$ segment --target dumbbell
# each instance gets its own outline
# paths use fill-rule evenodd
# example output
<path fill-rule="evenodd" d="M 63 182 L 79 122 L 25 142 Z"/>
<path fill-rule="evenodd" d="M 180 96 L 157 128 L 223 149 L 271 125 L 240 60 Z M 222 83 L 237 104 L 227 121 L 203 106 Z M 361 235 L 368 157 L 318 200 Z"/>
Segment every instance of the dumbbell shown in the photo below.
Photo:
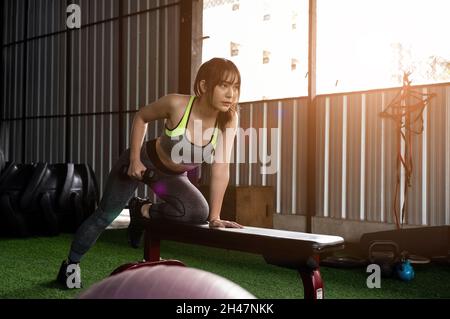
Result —
<path fill-rule="evenodd" d="M 142 182 L 146 183 L 144 184 L 149 184 L 154 182 L 156 179 L 156 174 L 155 170 L 148 168 L 147 168 L 142 177 Z M 128 166 L 124 165 L 122 168 L 122 172 L 123 174 L 128 176 L 127 174 L 128 170 Z"/>

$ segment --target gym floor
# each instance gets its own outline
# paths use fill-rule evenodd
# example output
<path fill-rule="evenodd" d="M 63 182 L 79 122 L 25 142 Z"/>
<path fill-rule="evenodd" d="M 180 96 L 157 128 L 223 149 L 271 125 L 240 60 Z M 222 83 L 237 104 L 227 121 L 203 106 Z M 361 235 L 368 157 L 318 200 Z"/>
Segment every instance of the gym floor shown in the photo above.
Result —
<path fill-rule="evenodd" d="M 2 283 L 0 290 L 0 298 L 72 299 L 95 283 L 105 278 L 117 267 L 126 263 L 142 260 L 142 249 L 131 249 L 126 242 L 126 229 L 111 229 L 106 231 L 81 263 L 83 286 L 82 290 L 59 290 L 55 279 L 61 260 L 65 258 L 73 234 L 61 234 L 55 237 L 41 237 L 22 239 L 6 239 L 0 241 L 0 276 Z M 188 266 L 209 271 L 224 277 L 238 284 L 258 298 L 271 299 L 303 299 L 303 289 L 298 275 L 295 271 L 266 264 L 262 257 L 250 254 L 170 242 L 162 242 L 161 252 L 162 258 L 181 260 Z M 381 288 L 368 289 L 366 283 L 368 275 L 365 268 L 343 269 L 320 267 L 325 287 L 325 298 L 330 299 L 394 299 L 423 298 L 450 298 L 450 267 L 431 263 L 430 265 L 415 268 L 416 276 L 411 282 L 403 282 L 394 278 L 382 278 Z"/>

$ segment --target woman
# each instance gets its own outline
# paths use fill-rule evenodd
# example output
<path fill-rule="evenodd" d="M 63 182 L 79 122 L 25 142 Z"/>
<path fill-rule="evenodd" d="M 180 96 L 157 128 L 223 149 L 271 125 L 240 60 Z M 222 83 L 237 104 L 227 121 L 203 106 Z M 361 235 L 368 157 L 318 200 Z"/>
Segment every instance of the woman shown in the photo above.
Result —
<path fill-rule="evenodd" d="M 80 226 L 74 237 L 68 259 L 63 261 L 57 279 L 66 287 L 69 274 L 67 270 L 69 265 L 78 265 L 82 257 L 95 243 L 97 239 L 104 230 L 121 212 L 124 207 L 129 203 L 131 221 L 128 231 L 130 245 L 138 247 L 143 231 L 143 223 L 146 218 L 164 218 L 189 223 L 209 223 L 209 227 L 243 228 L 238 223 L 219 219 L 223 198 L 229 179 L 229 166 L 232 147 L 237 129 L 237 105 L 239 97 L 241 79 L 239 71 L 232 61 L 219 58 L 214 58 L 200 66 L 194 85 L 195 96 L 178 95 L 172 94 L 163 97 L 157 101 L 140 109 L 134 117 L 132 128 L 130 148 L 123 153 L 112 169 L 108 177 L 103 196 L 96 211 Z M 210 204 L 201 193 L 188 179 L 186 172 L 200 166 L 204 162 L 211 163 Z M 148 122 L 158 119 L 166 119 L 166 125 L 161 136 L 143 144 Z M 149 199 L 131 198 L 140 182 L 145 182 L 164 203 L 152 203 Z"/>

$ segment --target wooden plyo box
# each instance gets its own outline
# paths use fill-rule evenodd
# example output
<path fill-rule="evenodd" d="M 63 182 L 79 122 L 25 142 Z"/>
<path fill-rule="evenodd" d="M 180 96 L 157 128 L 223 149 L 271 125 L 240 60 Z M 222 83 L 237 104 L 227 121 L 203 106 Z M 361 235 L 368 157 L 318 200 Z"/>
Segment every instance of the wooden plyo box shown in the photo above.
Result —
<path fill-rule="evenodd" d="M 250 226 L 268 228 L 273 228 L 273 220 L 275 196 L 273 186 L 228 186 L 224 196 L 221 213 L 221 219 L 235 221 L 245 226 Z M 199 189 L 208 201 L 209 204 L 209 185 L 200 185 Z"/>

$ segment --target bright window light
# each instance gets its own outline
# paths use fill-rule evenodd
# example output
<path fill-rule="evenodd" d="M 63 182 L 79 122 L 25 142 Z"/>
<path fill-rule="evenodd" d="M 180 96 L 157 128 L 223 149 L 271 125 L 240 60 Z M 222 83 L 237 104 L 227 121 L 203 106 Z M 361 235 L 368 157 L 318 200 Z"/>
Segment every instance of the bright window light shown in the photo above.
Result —
<path fill-rule="evenodd" d="M 413 84 L 424 84 L 450 81 L 450 43 L 449 39 L 450 21 L 448 17 L 450 10 L 450 1 L 444 0 L 330 0 L 317 0 L 317 94 L 384 88 L 401 85 L 403 71 L 412 72 L 410 78 Z"/>
<path fill-rule="evenodd" d="M 204 0 L 203 23 L 203 45 L 202 58 L 203 62 L 215 57 L 223 57 L 231 60 L 240 68 L 242 79 L 241 102 L 307 95 L 308 43 L 308 0 Z"/>
<path fill-rule="evenodd" d="M 450 42 L 448 38 L 450 31 L 450 0 L 317 0 L 317 94 L 366 90 L 400 86 L 403 72 L 411 72 L 410 78 L 414 84 L 450 82 Z M 204 0 L 203 23 L 203 45 L 202 58 L 203 62 L 217 56 L 227 58 L 236 63 L 242 74 L 242 85 L 241 102 L 260 100 L 306 96 L 308 88 L 308 0 Z"/>

